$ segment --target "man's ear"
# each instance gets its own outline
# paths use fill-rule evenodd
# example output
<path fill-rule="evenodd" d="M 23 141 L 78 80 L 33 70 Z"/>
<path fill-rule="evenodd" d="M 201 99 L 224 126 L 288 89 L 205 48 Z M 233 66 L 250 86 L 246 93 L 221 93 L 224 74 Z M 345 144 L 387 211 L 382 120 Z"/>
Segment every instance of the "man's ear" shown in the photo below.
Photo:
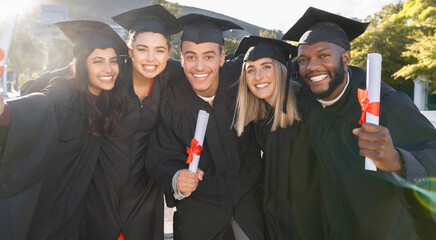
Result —
<path fill-rule="evenodd" d="M 224 63 L 225 59 L 225 54 L 224 50 L 221 51 L 220 62 L 220 67 L 222 67 Z"/>
<path fill-rule="evenodd" d="M 350 51 L 346 51 L 342 53 L 342 57 L 343 63 L 344 66 L 348 66 L 350 64 L 351 60 L 351 55 Z"/>
<path fill-rule="evenodd" d="M 184 68 L 184 58 L 182 53 L 181 56 L 181 60 L 180 58 L 182 68 Z"/>

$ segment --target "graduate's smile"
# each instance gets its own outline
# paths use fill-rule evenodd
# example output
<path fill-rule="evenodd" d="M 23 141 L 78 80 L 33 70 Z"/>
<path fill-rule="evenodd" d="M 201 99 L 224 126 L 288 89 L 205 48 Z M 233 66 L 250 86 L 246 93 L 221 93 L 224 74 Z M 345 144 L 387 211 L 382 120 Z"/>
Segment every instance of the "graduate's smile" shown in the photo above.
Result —
<path fill-rule="evenodd" d="M 101 76 L 97 78 L 101 79 L 99 80 L 105 83 L 112 83 L 110 82 L 114 81 L 114 77 L 113 75 L 111 76 Z"/>
<path fill-rule="evenodd" d="M 328 82 L 330 81 L 330 78 L 328 73 L 310 73 L 303 77 L 306 82 L 312 89 L 312 91 L 316 92 L 317 90 L 317 88 L 321 88 L 324 86 L 328 86 Z"/>
<path fill-rule="evenodd" d="M 318 82 L 324 80 L 328 77 L 328 74 L 322 74 L 324 75 L 319 75 L 310 77 L 310 80 L 313 82 Z"/>
<path fill-rule="evenodd" d="M 210 74 L 211 73 L 198 74 L 199 73 L 195 74 L 191 74 L 195 77 L 196 80 L 202 82 L 202 81 L 206 81 Z"/>
<path fill-rule="evenodd" d="M 116 53 L 113 48 L 109 48 L 105 49 L 96 49 L 88 56 L 86 62 L 87 62 L 88 80 L 89 78 L 88 87 L 89 91 L 98 97 L 102 90 L 110 90 L 114 87 L 116 79 L 118 75 L 119 71 L 118 58 Z"/>
<path fill-rule="evenodd" d="M 337 45 L 329 42 L 319 42 L 312 44 L 303 44 L 298 47 L 298 59 L 300 75 L 309 87 L 316 98 L 326 100 L 332 100 L 338 96 L 345 86 L 345 64 L 349 64 L 349 52 Z"/>
<path fill-rule="evenodd" d="M 199 96 L 208 97 L 215 95 L 219 84 L 219 70 L 224 62 L 224 52 L 220 51 L 219 44 L 210 42 L 206 42 L 197 44 L 189 41 L 183 41 L 181 49 L 182 53 L 181 62 L 186 76 L 193 89 Z"/>
<path fill-rule="evenodd" d="M 157 65 L 150 65 L 144 64 L 143 66 L 146 71 L 154 71 L 157 67 Z"/>
<path fill-rule="evenodd" d="M 262 89 L 269 86 L 271 84 L 269 83 L 263 83 L 259 84 L 256 84 L 255 87 L 259 89 Z"/>
<path fill-rule="evenodd" d="M 274 105 L 271 101 L 275 91 L 276 85 L 276 70 L 272 58 L 261 58 L 254 61 L 246 60 L 243 66 L 245 71 L 246 83 L 251 92 L 258 98 L 263 99 L 270 105 Z"/>
<path fill-rule="evenodd" d="M 134 41 L 130 50 L 129 48 L 129 54 L 132 59 L 134 79 L 138 80 L 143 78 L 147 79 L 151 79 L 155 77 L 162 72 L 165 68 L 170 55 L 170 50 L 168 45 L 167 38 L 163 35 L 158 33 L 148 32 L 141 32 L 135 36 Z"/>

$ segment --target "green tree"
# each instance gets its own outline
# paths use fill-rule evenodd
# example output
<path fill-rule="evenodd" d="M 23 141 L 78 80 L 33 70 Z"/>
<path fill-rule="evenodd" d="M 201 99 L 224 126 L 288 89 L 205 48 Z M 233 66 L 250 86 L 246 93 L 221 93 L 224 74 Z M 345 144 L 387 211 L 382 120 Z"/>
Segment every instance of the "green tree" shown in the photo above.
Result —
<path fill-rule="evenodd" d="M 9 71 L 13 71 L 19 74 L 24 74 L 28 77 L 33 76 L 42 72 L 46 69 L 48 62 L 48 53 L 46 48 L 46 44 L 33 35 L 30 35 L 26 29 L 22 27 L 17 27 L 14 34 L 10 47 L 7 64 Z"/>
<path fill-rule="evenodd" d="M 395 19 L 396 21 L 407 24 L 410 30 L 407 36 L 408 40 L 412 42 L 407 44 L 405 51 L 402 52 L 402 56 L 407 59 L 411 59 L 410 63 L 406 64 L 393 75 L 397 80 L 398 78 L 413 79 L 420 78 L 424 80 L 430 80 L 432 94 L 436 94 L 436 38 L 435 34 L 436 26 L 436 0 L 410 0 L 404 4 L 403 10 L 398 13 Z"/>
<path fill-rule="evenodd" d="M 276 33 L 275 35 L 274 33 L 267 30 L 261 30 L 260 29 L 259 36 L 267 38 L 270 38 L 277 39 Z"/>
<path fill-rule="evenodd" d="M 413 57 L 403 57 L 402 52 L 406 51 L 406 45 L 412 43 L 412 40 L 402 36 L 407 36 L 411 28 L 403 22 L 397 20 L 395 17 L 403 8 L 403 3 L 400 2 L 396 4 L 391 4 L 383 7 L 382 11 L 378 12 L 364 20 L 370 22 L 367 31 L 351 43 L 351 51 L 352 59 L 351 64 L 359 67 L 366 68 L 368 53 L 378 53 L 382 54 L 383 61 L 382 64 L 382 80 L 395 88 L 404 87 L 413 87 L 413 82 L 409 81 L 405 81 L 405 78 L 399 77 L 394 79 L 392 75 L 404 66 L 411 62 Z"/>
<path fill-rule="evenodd" d="M 236 39 L 225 38 L 224 40 L 223 49 L 226 54 L 233 53 L 236 49 L 239 43 L 238 42 Z"/>
<path fill-rule="evenodd" d="M 159 4 L 169 11 L 172 14 L 177 17 L 179 17 L 183 15 L 181 8 L 181 7 L 182 6 L 177 3 L 171 3 L 165 0 L 151 0 L 151 4 Z"/>

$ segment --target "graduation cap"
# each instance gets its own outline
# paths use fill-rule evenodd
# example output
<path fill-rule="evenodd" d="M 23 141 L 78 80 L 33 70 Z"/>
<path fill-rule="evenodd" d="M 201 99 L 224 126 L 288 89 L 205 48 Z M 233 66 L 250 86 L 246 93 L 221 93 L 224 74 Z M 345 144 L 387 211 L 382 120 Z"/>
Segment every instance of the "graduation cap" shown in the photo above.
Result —
<path fill-rule="evenodd" d="M 73 56 L 77 56 L 80 51 L 86 49 L 93 49 L 98 48 L 100 49 L 113 48 L 117 50 L 119 55 L 127 54 L 127 47 L 125 43 L 121 37 L 108 25 L 104 23 L 98 21 L 86 20 L 78 20 L 76 21 L 71 21 L 59 22 L 55 23 L 73 44 Z"/>
<path fill-rule="evenodd" d="M 280 62 L 285 66 L 290 57 L 292 49 L 295 55 L 296 53 L 296 47 L 293 46 L 283 41 L 275 39 L 261 37 L 259 36 L 249 36 L 243 38 L 237 48 L 234 55 L 237 56 L 241 54 L 245 53 L 244 61 L 248 60 L 253 61 L 266 57 L 274 59 Z"/>
<path fill-rule="evenodd" d="M 346 50 L 350 50 L 350 42 L 363 33 L 369 24 L 368 22 L 364 23 L 338 15 L 327 12 L 313 7 L 309 7 L 304 14 L 285 34 L 282 38 L 282 40 L 286 40 L 297 41 L 301 44 L 313 44 L 322 41 L 334 43 L 340 46 Z"/>
<path fill-rule="evenodd" d="M 168 36 L 174 33 L 169 26 L 174 22 L 177 18 L 164 8 L 160 5 L 156 4 L 157 5 L 153 5 L 141 8 L 131 10 L 112 17 L 112 19 L 125 29 L 130 32 L 143 31 L 141 30 L 149 31 L 162 34 Z"/>
<path fill-rule="evenodd" d="M 226 20 L 211 17 L 199 14 L 189 14 L 178 18 L 175 22 L 175 26 L 176 31 L 180 31 L 184 29 L 181 39 L 181 41 L 189 41 L 193 42 L 197 44 L 206 42 L 210 42 L 217 43 L 220 45 L 224 44 L 223 31 L 234 29 L 238 29 L 243 30 L 243 28 L 236 24 Z"/>

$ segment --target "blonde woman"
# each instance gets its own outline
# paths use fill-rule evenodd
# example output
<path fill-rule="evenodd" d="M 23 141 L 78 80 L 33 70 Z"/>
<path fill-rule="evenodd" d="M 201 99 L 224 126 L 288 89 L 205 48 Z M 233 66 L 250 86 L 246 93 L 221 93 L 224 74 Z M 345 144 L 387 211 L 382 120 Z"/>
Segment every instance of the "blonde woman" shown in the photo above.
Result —
<path fill-rule="evenodd" d="M 286 62 L 288 61 L 291 48 L 287 43 L 279 40 L 251 36 L 243 39 L 239 48 L 235 55 L 239 55 L 239 52 L 243 52 L 247 49 L 242 68 L 238 96 L 237 100 L 235 128 L 239 136 L 241 135 L 245 126 L 251 122 L 269 118 L 272 122 L 271 131 L 275 131 L 278 127 L 285 128 L 288 126 L 292 126 L 293 122 L 301 120 L 296 105 L 296 100 L 294 92 L 294 82 L 291 83 L 292 86 L 288 88 L 288 93 L 286 93 L 286 85 L 287 75 Z M 286 112 L 282 111 L 286 96 Z"/>
<path fill-rule="evenodd" d="M 308 140 L 304 124 L 298 111 L 296 93 L 299 84 L 293 80 L 288 82 L 286 65 L 293 47 L 283 41 L 255 36 L 250 36 L 242 40 L 234 56 L 246 52 L 242 69 L 234 120 L 234 126 L 238 135 L 242 134 L 246 126 L 253 122 L 256 130 L 256 137 L 263 152 L 264 170 L 262 185 L 262 197 L 266 231 L 266 239 L 322 239 L 321 232 L 321 212 L 319 206 L 319 184 L 316 177 L 317 169 L 314 156 Z"/>

